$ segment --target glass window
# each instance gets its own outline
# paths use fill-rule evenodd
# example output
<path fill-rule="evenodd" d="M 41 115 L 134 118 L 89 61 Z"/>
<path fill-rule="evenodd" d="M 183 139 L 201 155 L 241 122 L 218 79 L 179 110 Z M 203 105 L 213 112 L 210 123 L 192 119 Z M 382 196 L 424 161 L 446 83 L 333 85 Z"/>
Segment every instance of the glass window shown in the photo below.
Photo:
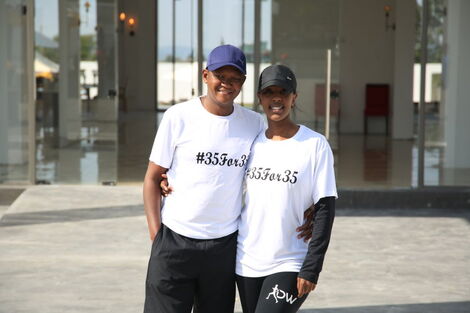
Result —
<path fill-rule="evenodd" d="M 36 37 L 42 40 L 36 40 L 36 64 L 35 71 L 37 86 L 36 116 L 37 146 L 37 182 L 42 183 L 83 183 L 87 184 L 114 183 L 117 178 L 117 104 L 118 94 L 116 68 L 116 29 L 117 17 L 115 0 L 87 0 L 48 1 L 36 0 L 36 17 L 35 21 Z"/>
<path fill-rule="evenodd" d="M 158 2 L 158 19 L 159 23 L 158 32 L 158 99 L 158 108 L 164 109 L 171 105 L 188 100 L 197 94 L 197 82 L 199 74 L 197 67 L 197 0 L 166 0 Z"/>

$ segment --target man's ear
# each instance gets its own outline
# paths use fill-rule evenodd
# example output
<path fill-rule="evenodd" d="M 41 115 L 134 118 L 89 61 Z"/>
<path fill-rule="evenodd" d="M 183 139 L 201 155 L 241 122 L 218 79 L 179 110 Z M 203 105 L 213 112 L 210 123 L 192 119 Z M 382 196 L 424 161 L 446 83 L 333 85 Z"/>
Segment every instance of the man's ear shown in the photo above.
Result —
<path fill-rule="evenodd" d="M 207 69 L 203 69 L 202 72 L 202 76 L 204 83 L 207 83 L 209 72 L 209 70 Z"/>

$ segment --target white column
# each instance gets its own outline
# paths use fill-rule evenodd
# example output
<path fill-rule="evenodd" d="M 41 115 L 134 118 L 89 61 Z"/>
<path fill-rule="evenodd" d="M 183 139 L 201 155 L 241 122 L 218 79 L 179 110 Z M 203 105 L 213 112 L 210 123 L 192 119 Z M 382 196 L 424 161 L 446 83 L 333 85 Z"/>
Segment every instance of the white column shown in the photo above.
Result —
<path fill-rule="evenodd" d="M 470 38 L 469 34 L 470 26 L 470 1 L 464 0 L 453 0 L 448 2 L 447 17 L 447 70 L 444 83 L 445 93 L 446 118 L 445 121 L 445 137 L 446 145 L 444 166 L 447 168 L 470 168 L 470 141 L 469 137 L 470 131 L 470 84 Z"/>
<path fill-rule="evenodd" d="M 60 61 L 59 84 L 59 132 L 61 143 L 65 143 L 69 140 L 76 140 L 80 138 L 81 122 L 81 111 L 80 88 L 79 76 L 80 72 L 80 34 L 79 25 L 80 21 L 79 12 L 79 0 L 61 0 L 59 3 L 59 47 Z"/>
<path fill-rule="evenodd" d="M 117 93 L 118 89 L 117 82 L 117 52 L 116 45 L 117 41 L 116 26 L 117 15 L 116 5 L 114 0 L 98 0 L 97 5 L 97 44 L 99 53 L 97 57 L 98 65 L 98 99 L 93 100 L 94 105 L 93 107 L 94 119 L 102 121 L 117 121 L 118 114 L 117 113 Z"/>
<path fill-rule="evenodd" d="M 392 139 L 411 139 L 413 136 L 413 69 L 414 57 L 415 35 L 416 11 L 416 2 L 407 0 L 396 0 L 396 19 L 395 42 L 393 95 L 392 114 Z"/>
<path fill-rule="evenodd" d="M 5 65 L 8 63 L 7 46 L 8 48 L 8 37 L 7 35 L 10 30 L 7 17 L 8 15 L 7 6 L 4 1 L 0 1 L 0 66 L 3 70 L 0 71 L 0 148 L 0 165 L 4 164 L 8 164 L 8 123 L 9 102 L 8 95 L 9 97 L 8 88 L 8 80 L 9 72 Z"/>
<path fill-rule="evenodd" d="M 25 1 L 18 0 L 8 2 L 0 1 L 0 119 L 0 164 L 7 165 L 27 165 L 28 159 L 28 111 L 31 100 L 31 95 L 27 92 L 33 92 L 28 87 L 28 79 L 32 73 L 27 72 L 27 57 L 30 56 L 26 48 L 26 21 L 22 6 L 28 3 Z M 25 175 L 24 180 L 28 179 Z M 27 170 L 22 171 L 24 174 Z M 19 179 L 22 180 L 23 176 Z"/>
<path fill-rule="evenodd" d="M 32 184 L 36 184 L 36 118 L 35 85 L 35 75 L 34 62 L 35 56 L 34 39 L 35 35 L 34 16 L 34 12 L 35 0 L 24 0 L 27 9 L 24 16 L 25 22 L 25 48 L 25 72 L 24 77 L 25 93 L 24 97 L 25 101 L 25 106 L 27 113 L 25 113 L 25 120 L 27 121 L 25 129 L 25 137 L 27 145 L 28 163 L 28 181 Z"/>
<path fill-rule="evenodd" d="M 97 17 L 98 33 L 97 40 L 98 50 L 100 53 L 98 56 L 98 79 L 99 83 L 98 90 L 98 96 L 101 98 L 108 98 L 110 89 L 111 90 L 117 91 L 116 68 L 117 68 L 116 59 L 116 43 L 117 39 L 116 30 L 116 21 L 118 16 L 114 0 L 99 0 L 97 3 Z"/>

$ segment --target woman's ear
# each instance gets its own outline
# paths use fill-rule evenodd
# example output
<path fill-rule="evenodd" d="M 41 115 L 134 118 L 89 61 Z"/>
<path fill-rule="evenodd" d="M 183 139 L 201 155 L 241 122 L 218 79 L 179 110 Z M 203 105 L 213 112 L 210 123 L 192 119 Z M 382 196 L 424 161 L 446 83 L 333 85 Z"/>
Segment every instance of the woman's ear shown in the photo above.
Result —
<path fill-rule="evenodd" d="M 297 93 L 294 93 L 293 96 L 292 104 L 292 108 L 295 106 L 297 97 Z"/>

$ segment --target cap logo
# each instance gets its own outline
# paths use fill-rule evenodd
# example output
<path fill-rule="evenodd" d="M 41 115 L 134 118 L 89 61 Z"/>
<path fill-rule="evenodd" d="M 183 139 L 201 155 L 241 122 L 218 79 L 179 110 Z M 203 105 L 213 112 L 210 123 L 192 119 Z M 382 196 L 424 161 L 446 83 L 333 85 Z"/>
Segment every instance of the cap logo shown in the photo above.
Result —
<path fill-rule="evenodd" d="M 291 80 L 293 79 L 289 76 L 285 77 L 289 80 Z"/>

